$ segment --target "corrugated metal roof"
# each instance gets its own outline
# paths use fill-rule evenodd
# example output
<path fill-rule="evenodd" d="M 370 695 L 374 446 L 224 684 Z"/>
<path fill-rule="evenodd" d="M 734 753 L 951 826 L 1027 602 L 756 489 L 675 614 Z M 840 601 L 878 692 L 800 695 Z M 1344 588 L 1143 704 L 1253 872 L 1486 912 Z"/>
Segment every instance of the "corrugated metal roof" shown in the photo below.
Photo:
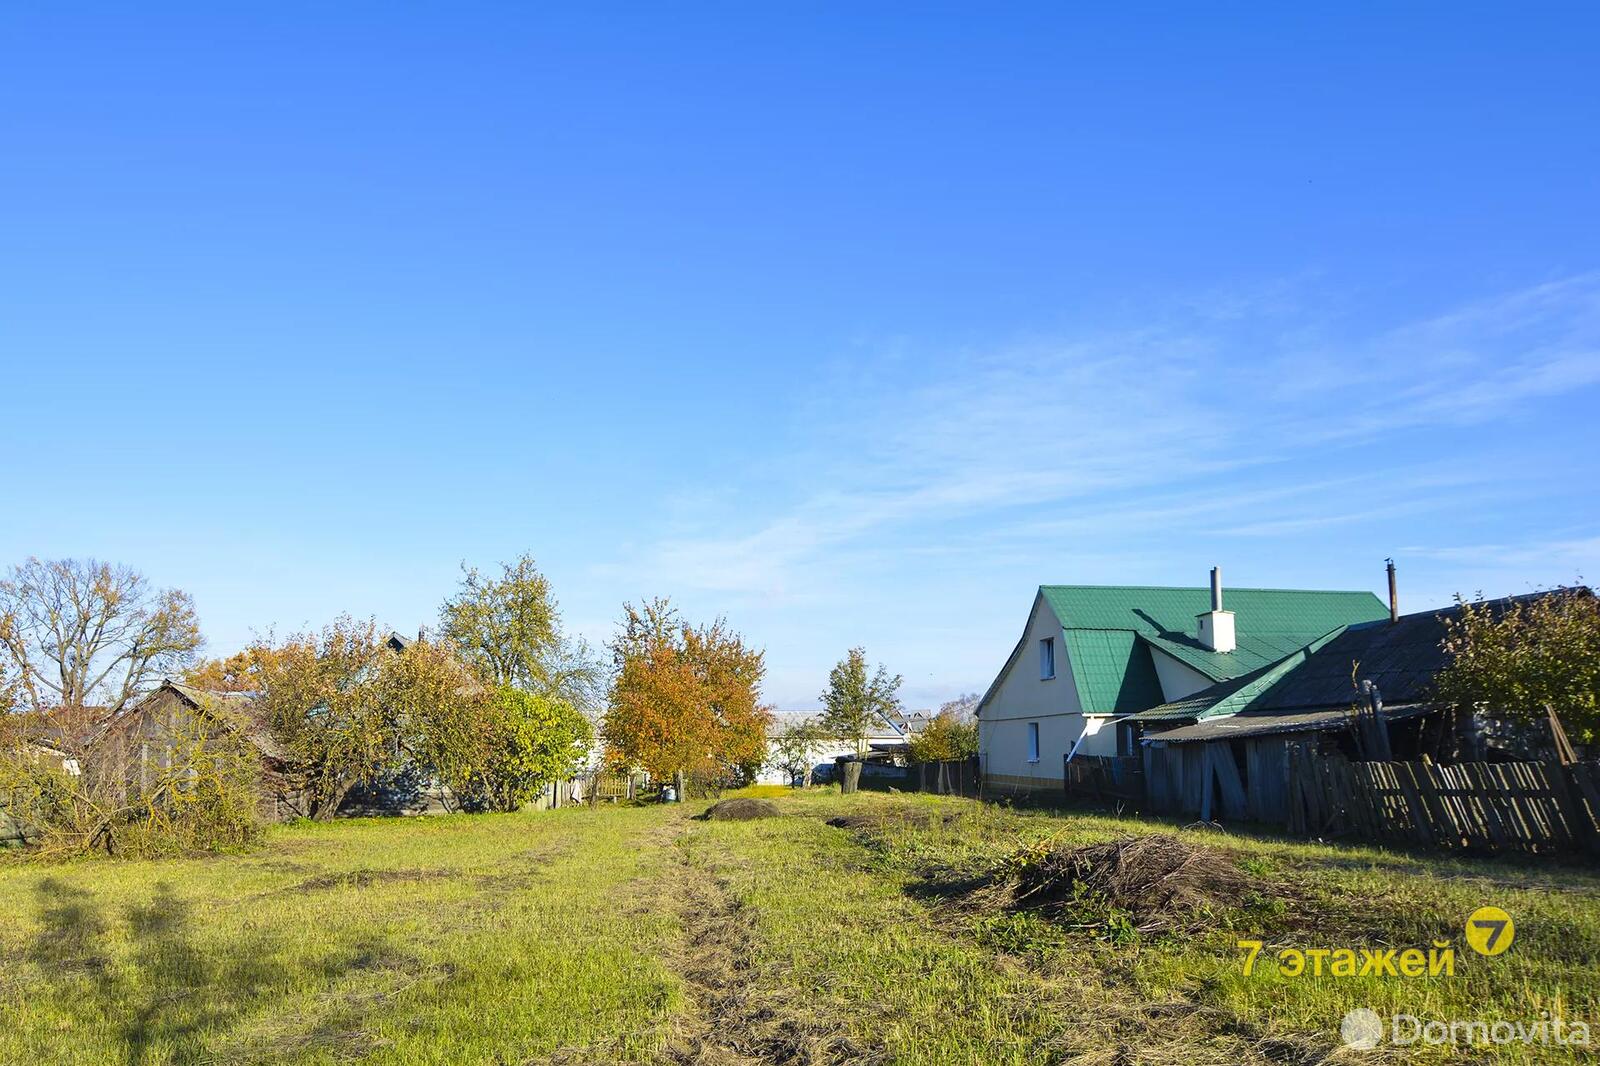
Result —
<path fill-rule="evenodd" d="M 1371 680 L 1387 706 L 1416 706 L 1427 702 L 1434 678 L 1448 661 L 1442 646 L 1447 620 L 1460 616 L 1459 606 L 1405 615 L 1391 623 L 1387 618 L 1350 625 L 1290 655 L 1268 669 L 1210 687 L 1183 700 L 1162 705 L 1136 716 L 1141 720 L 1208 719 L 1223 715 L 1300 715 L 1308 712 L 1343 714 L 1359 697 L 1359 683 Z M 1491 608 L 1552 593 L 1537 593 L 1489 603 Z"/>
<path fill-rule="evenodd" d="M 1162 700 L 1162 690 L 1149 651 L 1132 631 L 1096 629 L 1065 629 L 1064 635 L 1070 667 L 1082 708 L 1089 713 L 1130 713 Z"/>
<path fill-rule="evenodd" d="M 1280 733 L 1313 732 L 1343 728 L 1349 713 L 1348 708 L 1279 714 L 1243 713 L 1209 718 L 1197 723 L 1147 735 L 1144 739 L 1148 741 L 1177 743 L 1234 739 Z M 1416 716 L 1429 710 L 1425 704 L 1384 708 L 1384 720 L 1393 720 Z"/>
<path fill-rule="evenodd" d="M 1324 635 L 1303 648 L 1298 649 L 1274 663 L 1236 678 L 1221 682 L 1181 700 L 1165 703 L 1133 716 L 1136 721 L 1200 720 L 1221 715 L 1237 713 L 1253 706 L 1262 695 L 1312 658 L 1316 652 L 1335 640 L 1345 629 L 1340 629 Z"/>
<path fill-rule="evenodd" d="M 1161 703 L 1162 692 L 1149 649 L 1156 648 L 1215 681 L 1227 681 L 1268 667 L 1330 632 L 1347 625 L 1387 617 L 1385 605 L 1371 592 L 1229 588 L 1224 593 L 1224 608 L 1234 614 L 1239 647 L 1227 654 L 1208 650 L 1196 639 L 1196 617 L 1210 609 L 1209 587 L 1093 586 L 1045 585 L 1039 592 L 1063 626 L 1069 661 L 1082 707 L 1092 713 L 1132 713 Z"/>

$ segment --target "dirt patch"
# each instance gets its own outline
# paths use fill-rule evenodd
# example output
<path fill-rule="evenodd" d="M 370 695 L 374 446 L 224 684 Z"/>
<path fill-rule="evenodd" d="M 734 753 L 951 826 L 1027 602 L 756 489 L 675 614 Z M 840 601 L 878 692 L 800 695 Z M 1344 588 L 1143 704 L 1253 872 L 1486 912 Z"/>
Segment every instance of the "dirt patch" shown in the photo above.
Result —
<path fill-rule="evenodd" d="M 299 893 L 348 887 L 363 888 L 378 884 L 428 881 L 442 879 L 452 876 L 449 872 L 424 870 L 383 870 L 359 869 L 312 877 L 280 891 L 284 893 Z"/>
<path fill-rule="evenodd" d="M 736 798 L 721 801 L 714 804 L 699 816 L 702 820 L 713 821 L 746 821 L 780 816 L 781 812 L 777 805 L 767 800 L 751 798 Z"/>
<path fill-rule="evenodd" d="M 839 816 L 826 820 L 829 826 L 854 831 L 872 833 L 898 827 L 931 828 L 946 826 L 958 820 L 960 816 L 953 812 L 903 810 L 866 814 Z"/>
<path fill-rule="evenodd" d="M 843 1023 L 784 991 L 763 985 L 755 966 L 755 916 L 732 895 L 713 870 L 696 864 L 682 846 L 675 874 L 685 936 L 676 968 L 686 981 L 690 1010 L 660 1060 L 663 1066 L 833 1066 L 837 1064 L 870 1064 L 882 1061 L 882 1053 L 852 1041 Z"/>
<path fill-rule="evenodd" d="M 1008 864 L 997 887 L 1009 907 L 1070 914 L 1093 909 L 1126 916 L 1140 934 L 1204 929 L 1210 926 L 1210 917 L 1220 911 L 1238 907 L 1247 897 L 1263 895 L 1262 882 L 1245 873 L 1231 854 L 1219 848 L 1189 842 L 1167 833 L 1127 837 L 1074 849 L 1047 846 L 1024 850 Z"/>

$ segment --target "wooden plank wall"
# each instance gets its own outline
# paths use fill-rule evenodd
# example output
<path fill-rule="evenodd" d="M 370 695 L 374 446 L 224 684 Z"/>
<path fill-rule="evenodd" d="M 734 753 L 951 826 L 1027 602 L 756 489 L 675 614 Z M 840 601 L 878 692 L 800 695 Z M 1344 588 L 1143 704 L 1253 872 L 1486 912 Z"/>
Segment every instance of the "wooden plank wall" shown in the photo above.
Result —
<path fill-rule="evenodd" d="M 1290 799 L 1286 826 L 1292 834 L 1309 836 L 1352 836 L 1369 840 L 1468 849 L 1543 853 L 1581 850 L 1600 853 L 1600 768 L 1584 764 L 1565 766 L 1555 763 L 1466 763 L 1444 766 L 1428 762 L 1352 762 L 1336 756 L 1317 756 L 1292 748 L 1288 762 Z"/>
<path fill-rule="evenodd" d="M 1264 823 L 1281 821 L 1287 805 L 1288 787 L 1287 746 L 1295 742 L 1281 736 L 1250 738 L 1246 743 L 1246 785 L 1250 820 Z"/>
<path fill-rule="evenodd" d="M 1071 797 L 1119 805 L 1142 807 L 1146 802 L 1145 773 L 1139 757 L 1086 756 L 1080 755 L 1064 760 L 1064 784 L 1066 793 Z"/>
<path fill-rule="evenodd" d="M 1145 745 L 1143 755 L 1148 809 L 1159 812 L 1190 815 L 1208 819 L 1282 824 L 1288 801 L 1288 748 L 1305 742 L 1301 737 L 1269 736 L 1245 740 L 1242 761 L 1229 741 Z"/>

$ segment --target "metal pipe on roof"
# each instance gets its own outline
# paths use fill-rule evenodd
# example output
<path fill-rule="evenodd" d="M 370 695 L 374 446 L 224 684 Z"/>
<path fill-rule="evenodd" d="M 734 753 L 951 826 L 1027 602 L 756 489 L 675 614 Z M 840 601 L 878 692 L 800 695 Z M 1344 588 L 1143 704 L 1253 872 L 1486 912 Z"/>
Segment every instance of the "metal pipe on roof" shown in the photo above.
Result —
<path fill-rule="evenodd" d="M 1393 558 L 1387 558 L 1386 565 L 1389 593 L 1390 623 L 1397 622 L 1399 617 L 1396 569 Z"/>
<path fill-rule="evenodd" d="M 1210 572 L 1211 582 L 1211 611 L 1217 612 L 1222 610 L 1222 584 L 1220 567 L 1213 567 Z"/>

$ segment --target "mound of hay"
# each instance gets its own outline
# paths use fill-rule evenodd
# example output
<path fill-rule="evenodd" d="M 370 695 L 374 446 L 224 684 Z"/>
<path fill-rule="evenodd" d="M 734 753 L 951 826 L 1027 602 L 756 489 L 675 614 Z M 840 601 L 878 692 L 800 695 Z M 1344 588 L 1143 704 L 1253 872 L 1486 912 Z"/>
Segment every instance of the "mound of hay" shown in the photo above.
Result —
<path fill-rule="evenodd" d="M 1216 911 L 1239 906 L 1250 893 L 1260 893 L 1263 887 L 1243 871 L 1227 852 L 1205 845 L 1193 845 L 1171 834 L 1126 837 L 1075 849 L 1059 849 L 1024 854 L 1013 866 L 1011 892 L 1014 906 L 1060 911 L 1087 902 L 1128 913 L 1140 934 L 1205 928 Z"/>
<path fill-rule="evenodd" d="M 706 820 L 715 821 L 743 821 L 780 816 L 781 812 L 775 803 L 767 800 L 751 798 L 735 798 L 714 803 L 701 817 Z"/>

